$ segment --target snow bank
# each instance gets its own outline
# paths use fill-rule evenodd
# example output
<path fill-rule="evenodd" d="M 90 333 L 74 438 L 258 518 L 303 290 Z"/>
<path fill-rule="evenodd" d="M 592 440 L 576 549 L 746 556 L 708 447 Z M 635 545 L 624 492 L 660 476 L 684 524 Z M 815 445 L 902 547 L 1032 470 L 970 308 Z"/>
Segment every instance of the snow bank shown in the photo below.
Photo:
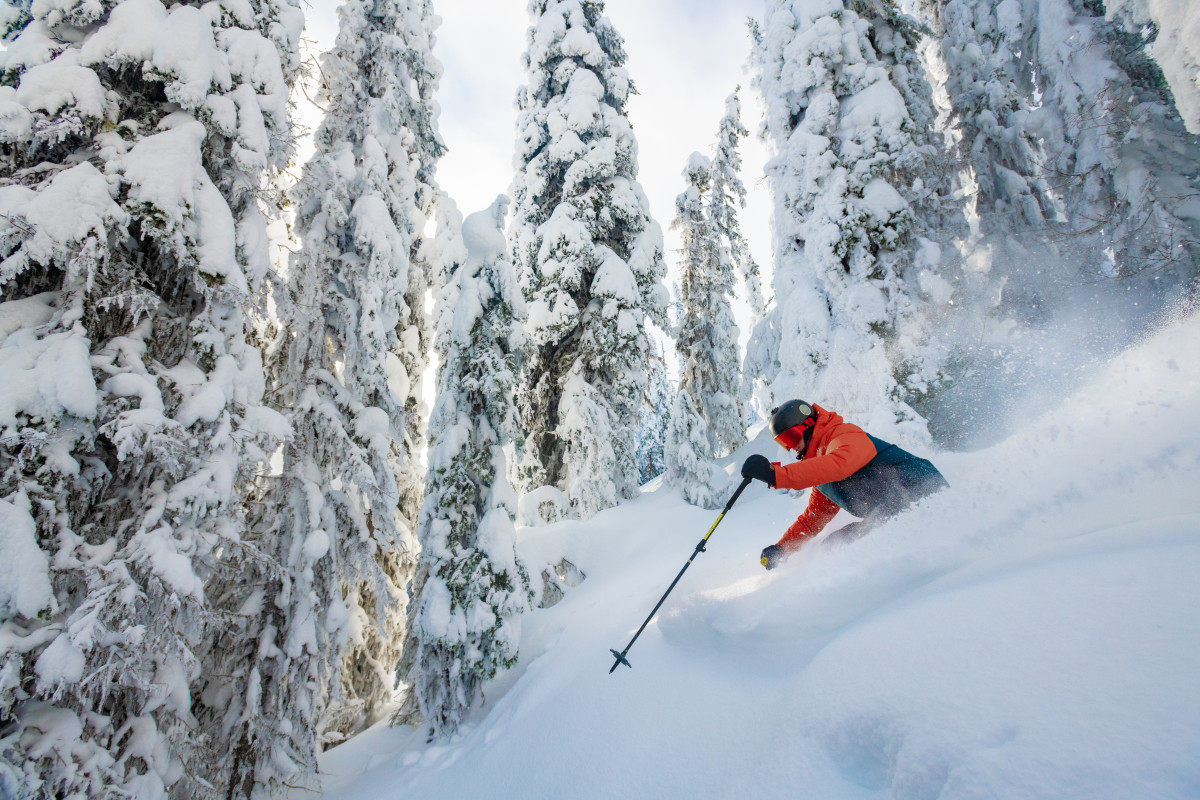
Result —
<path fill-rule="evenodd" d="M 1200 568 L 1200 455 L 1190 438 L 1200 406 L 1200 320 L 1185 318 L 1114 361 L 1101 376 L 994 448 L 965 455 L 934 455 L 953 487 L 853 544 L 837 547 L 817 541 L 774 573 L 762 572 L 756 556 L 798 514 L 804 500 L 755 485 L 748 489 L 628 655 L 633 666 L 609 676 L 610 648 L 622 649 L 716 515 L 684 504 L 669 490 L 650 491 L 585 523 L 569 522 L 521 531 L 520 555 L 532 568 L 567 557 L 589 576 L 557 605 L 525 617 L 521 666 L 489 685 L 489 700 L 450 742 L 426 744 L 420 730 L 378 728 L 323 756 L 327 796 L 341 798 L 505 796 L 609 797 L 1026 798 L 1194 798 L 1200 788 L 1200 697 L 1192 685 L 1200 667 L 1200 621 L 1195 614 L 1195 576 Z M 761 437 L 730 460 L 729 471 L 750 451 L 781 456 L 771 441 Z"/>

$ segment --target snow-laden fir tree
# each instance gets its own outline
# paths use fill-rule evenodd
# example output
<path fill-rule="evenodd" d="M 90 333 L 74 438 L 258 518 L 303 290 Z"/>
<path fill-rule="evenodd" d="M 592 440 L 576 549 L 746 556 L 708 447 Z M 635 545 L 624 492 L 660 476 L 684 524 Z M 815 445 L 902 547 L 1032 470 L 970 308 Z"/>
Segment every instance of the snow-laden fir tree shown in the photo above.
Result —
<path fill-rule="evenodd" d="M 1118 21 L 1127 32 L 1150 40 L 1149 52 L 1160 67 L 1172 91 L 1177 108 L 1190 133 L 1200 135 L 1200 7 L 1193 3 L 1182 3 L 1171 0 L 1109 0 L 1104 5 L 1107 16 Z"/>
<path fill-rule="evenodd" d="M 704 508 L 719 508 L 725 498 L 730 481 L 726 472 L 715 464 L 711 449 L 709 427 L 690 392 L 677 391 L 672 403 L 665 435 L 664 450 L 667 482 L 679 487 L 686 501 Z"/>
<path fill-rule="evenodd" d="M 1187 209 L 1200 194 L 1196 181 L 1199 148 L 1174 111 L 1162 72 L 1147 56 L 1145 35 L 1104 20 L 1096 3 L 1051 0 L 1023 3 L 946 0 L 925 5 L 935 34 L 949 109 L 948 134 L 971 229 L 961 242 L 965 265 L 953 289 L 958 313 L 949 338 L 959 341 L 948 369 L 957 382 L 945 400 L 961 410 L 936 417 L 954 423 L 957 433 L 938 425 L 937 436 L 965 434 L 973 416 L 982 425 L 1004 413 L 994 405 L 1004 397 L 1003 389 L 1044 384 L 1034 365 L 1045 360 L 1043 336 L 1054 340 L 1059 322 L 1083 313 L 1103 320 L 1098 338 L 1119 338 L 1121 330 L 1138 327 L 1185 291 L 1197 274 L 1197 217 Z M 1131 289 L 1140 293 L 1137 304 L 1127 302 Z"/>
<path fill-rule="evenodd" d="M 289 409 L 294 433 L 284 450 L 282 474 L 267 503 L 280 509 L 273 528 L 282 575 L 270 581 L 267 603 L 254 598 L 261 648 L 232 658 L 229 670 L 256 670 L 245 697 L 229 707 L 255 749 L 278 747 L 308 753 L 376 721 L 393 696 L 396 668 L 406 627 L 409 582 L 416 566 L 416 508 L 420 494 L 423 415 L 421 377 L 425 367 L 427 261 L 436 257 L 436 247 L 422 237 L 439 192 L 432 182 L 434 162 L 441 150 L 431 96 L 441 69 L 431 52 L 436 18 L 422 0 L 383 3 L 351 1 L 339 7 L 340 29 L 333 49 L 322 58 L 320 95 L 326 115 L 316 134 L 316 149 L 295 192 L 300 250 L 292 260 L 287 298 L 281 301 L 286 330 L 273 362 L 278 401 Z M 279 700 L 252 693 L 268 676 Z M 279 725 L 262 725 L 263 718 L 281 720 Z"/>
<path fill-rule="evenodd" d="M 512 248 L 528 310 L 529 356 L 518 397 L 524 438 L 519 444 L 524 487 L 550 485 L 564 491 L 574 512 L 584 518 L 633 494 L 637 489 L 636 430 L 648 372 L 647 317 L 665 325 L 661 230 L 650 217 L 648 202 L 637 180 L 636 141 L 624 109 L 631 90 L 621 38 L 603 12 L 603 3 L 589 0 L 532 0 L 529 7 L 534 19 L 524 57 L 527 83 L 518 93 L 517 175 L 513 185 Z"/>
<path fill-rule="evenodd" d="M 1047 180 L 1040 170 L 1045 157 L 1028 124 L 1036 101 L 1027 68 L 1023 70 L 1018 54 L 1023 45 L 1024 23 L 1015 6 L 999 0 L 976 2 L 969 0 L 945 0 L 934 9 L 936 41 L 945 72 L 945 89 L 950 105 L 949 125 L 956 135 L 954 153 L 959 166 L 970 171 L 973 214 L 987 219 L 980 223 L 986 233 L 1007 218 L 1016 229 L 1040 228 L 1058 215 Z"/>
<path fill-rule="evenodd" d="M 732 313 L 734 266 L 717 221 L 717 210 L 711 198 L 713 163 L 700 153 L 693 153 L 683 173 L 688 187 L 676 198 L 676 217 L 672 225 L 680 237 L 680 317 L 675 331 L 676 351 L 680 366 L 679 396 L 673 405 L 665 449 L 667 482 L 680 488 L 686 500 L 710 509 L 719 506 L 729 477 L 713 461 L 728 454 L 745 442 L 745 425 L 739 397 L 741 382 L 738 340 L 739 332 Z"/>
<path fill-rule="evenodd" d="M 1084 278 L 1138 276 L 1137 284 L 1170 297 L 1200 274 L 1200 216 L 1193 211 L 1200 188 L 1200 140 L 1186 131 L 1161 70 L 1145 56 L 1142 38 L 1105 19 L 1103 5 L 1092 0 L 1041 0 L 1034 6 L 1025 7 L 1023 55 L 1037 91 L 1040 109 L 1031 123 L 1036 136 L 1045 142 L 1046 168 L 1061 200 L 1065 220 L 1057 227 L 1064 253 L 1077 263 Z"/>
<path fill-rule="evenodd" d="M 759 266 L 753 259 L 739 223 L 739 210 L 745 209 L 747 192 L 741 177 L 742 162 L 738 144 L 748 133 L 741 121 L 741 106 L 738 87 L 726 100 L 724 114 L 719 124 L 716 151 L 712 160 L 710 198 L 713 218 L 722 239 L 723 257 L 730 259 L 736 267 L 745 289 L 745 300 L 749 310 L 749 325 L 752 330 L 765 316 L 766 307 Z M 763 409 L 753 410 L 751 405 L 754 383 L 753 376 L 743 372 L 739 398 L 742 405 L 744 418 L 750 419 L 755 412 L 761 415 Z"/>
<path fill-rule="evenodd" d="M 649 371 L 648 383 L 641 408 L 637 438 L 637 459 L 640 479 L 643 484 L 663 473 L 665 469 L 665 444 L 671 406 L 676 393 L 670 379 L 662 344 L 652 341 L 653 349 L 648 367 Z"/>
<path fill-rule="evenodd" d="M 266 222 L 280 206 L 275 178 L 289 156 L 287 102 L 303 15 L 289 2 L 165 6 L 157 0 L 117 2 L 7 5 L 0 103 L 0 287 L 5 325 L 0 355 L 0 536 L 6 564 L 0 584 L 0 719 L 0 785 L 7 797 L 202 797 L 225 784 L 228 742 L 196 718 L 198 675 L 209 667 L 206 632 L 226 622 L 212 602 L 222 571 L 257 556 L 247 541 L 243 502 L 269 448 L 287 432 L 283 418 L 263 407 L 264 377 L 260 352 L 250 341 L 270 271 Z"/>
<path fill-rule="evenodd" d="M 439 362 L 438 394 L 430 424 L 430 459 L 420 530 L 422 578 L 418 612 L 410 636 L 416 647 L 409 682 L 421 714 L 437 737 L 452 734 L 481 695 L 483 683 L 517 661 L 520 613 L 528 609 L 532 598 L 528 576 L 515 551 L 516 495 L 508 481 L 504 446 L 512 440 L 516 423 L 513 399 L 521 340 L 519 321 L 524 305 L 503 232 L 509 199 L 501 195 L 488 209 L 469 216 L 461 226 L 467 257 L 448 274 L 436 300 L 439 310 L 436 345 Z"/>
<path fill-rule="evenodd" d="M 935 35 L 934 57 L 939 61 L 947 101 L 951 172 L 966 201 L 965 213 L 970 224 L 959 245 L 968 257 L 960 300 L 1004 318 L 1014 315 L 1026 322 L 1044 319 L 1048 295 L 1054 294 L 1060 256 L 1047 229 L 1062 213 L 1045 173 L 1045 153 L 1029 123 L 1036 104 L 1029 70 L 1023 67 L 1017 55 L 1024 46 L 1024 26 L 1018 5 L 1000 0 L 943 0 L 926 6 Z"/>
<path fill-rule="evenodd" d="M 918 410 L 930 420 L 930 432 L 942 444 L 960 445 L 1004 414 L 996 404 L 1003 394 L 999 387 L 1015 379 L 1000 374 L 1022 358 L 1016 350 L 1026 348 L 1017 326 L 1046 323 L 1054 297 L 1062 293 L 1061 255 L 1049 230 L 1062 211 L 1044 169 L 1045 153 L 1029 126 L 1036 104 L 1029 75 L 1015 55 L 1024 47 L 1020 6 L 1000 0 L 935 0 L 918 5 L 933 36 L 922 46 L 944 99 L 937 129 L 946 137 L 942 155 L 931 171 L 951 187 L 960 204 L 939 218 L 926 216 L 926 220 L 943 226 L 936 249 L 944 263 L 939 275 L 927 270 L 917 277 L 922 290 L 946 303 L 935 324 L 946 345 L 944 370 L 946 391 L 917 403 Z"/>
<path fill-rule="evenodd" d="M 897 14 L 890 0 L 868 3 L 844 3 L 839 0 L 772 0 L 757 44 L 758 86 L 767 107 L 764 132 L 775 153 L 767 168 L 774 199 L 774 306 L 752 335 L 745 367 L 756 379 L 758 404 L 764 409 L 793 396 L 821 402 L 879 429 L 898 427 L 916 439 L 925 436 L 925 424 L 910 404 L 938 380 L 938 357 L 928 340 L 916 278 L 921 270 L 936 271 L 935 248 L 923 246 L 916 211 L 932 204 L 922 176 L 931 162 L 929 135 L 919 122 L 933 120 L 922 75 L 911 56 L 899 57 L 916 37 L 912 21 Z"/>
<path fill-rule="evenodd" d="M 1000 311 L 1033 323 L 1052 319 L 1056 296 L 1080 298 L 1080 286 L 1104 277 L 1127 278 L 1145 273 L 1138 283 L 1161 295 L 1170 295 L 1195 274 L 1197 224 L 1189 206 L 1196 193 L 1196 138 L 1187 133 L 1160 68 L 1146 55 L 1144 34 L 1104 19 L 1102 5 L 1086 0 L 1040 0 L 1024 3 L 945 0 L 929 5 L 945 68 L 952 137 L 958 138 L 957 155 L 968 172 L 964 187 L 972 200 L 971 217 L 978 220 L 969 255 L 981 269 L 994 269 L 1002 288 Z"/>
<path fill-rule="evenodd" d="M 746 205 L 747 190 L 741 178 L 742 161 L 739 150 L 739 142 L 749 134 L 741 121 L 741 105 L 737 88 L 725 101 L 725 112 L 719 124 L 716 151 L 712 160 L 709 199 L 714 223 L 728 252 L 722 256 L 731 260 L 745 285 L 747 302 L 750 312 L 752 325 L 757 323 L 766 312 L 759 267 L 753 258 L 741 229 L 738 214 Z"/>
<path fill-rule="evenodd" d="M 1147 45 L 1159 31 L 1136 26 L 1147 21 L 1151 8 L 1139 0 L 1111 4 L 1110 12 L 1124 24 L 1104 19 L 1102 5 L 1088 0 L 1041 0 L 1025 3 L 942 0 L 924 5 L 933 20 L 951 113 L 949 122 L 959 163 L 968 173 L 963 187 L 972 199 L 971 217 L 978 220 L 970 257 L 999 267 L 1004 293 L 1003 308 L 1036 321 L 1052 314 L 1045 298 L 1100 275 L 1126 278 L 1141 272 L 1159 273 L 1148 282 L 1167 292 L 1194 273 L 1196 223 L 1188 205 L 1198 192 L 1195 182 L 1196 138 L 1187 134 L 1162 71 L 1146 53 Z M 1188 59 L 1169 34 L 1163 48 L 1151 45 L 1174 71 Z M 1184 17 L 1155 5 L 1154 12 L 1182 23 Z M 1064 272 L 1056 263 L 1064 259 L 1075 268 Z"/>

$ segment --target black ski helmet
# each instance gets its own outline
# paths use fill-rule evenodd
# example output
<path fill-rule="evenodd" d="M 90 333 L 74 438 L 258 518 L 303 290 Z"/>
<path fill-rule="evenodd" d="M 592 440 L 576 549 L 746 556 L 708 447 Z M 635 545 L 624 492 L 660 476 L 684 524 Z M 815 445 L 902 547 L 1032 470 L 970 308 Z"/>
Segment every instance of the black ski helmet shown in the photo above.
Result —
<path fill-rule="evenodd" d="M 815 408 L 810 404 L 798 399 L 794 399 L 786 402 L 772 410 L 770 424 L 772 435 L 781 445 L 790 450 L 795 448 L 810 431 L 816 420 L 817 416 Z"/>

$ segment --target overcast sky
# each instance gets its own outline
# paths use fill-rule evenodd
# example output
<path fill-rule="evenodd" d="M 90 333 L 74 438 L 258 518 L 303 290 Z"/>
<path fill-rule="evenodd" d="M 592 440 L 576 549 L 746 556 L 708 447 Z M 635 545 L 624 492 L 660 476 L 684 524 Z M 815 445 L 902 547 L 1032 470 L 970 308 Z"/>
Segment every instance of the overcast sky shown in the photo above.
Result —
<path fill-rule="evenodd" d="M 639 93 L 629 101 L 628 110 L 639 146 L 639 179 L 651 202 L 651 211 L 666 235 L 668 266 L 674 267 L 676 242 L 668 227 L 674 215 L 674 197 L 683 190 L 682 171 L 691 152 L 698 150 L 711 156 L 725 98 L 741 83 L 744 122 L 752 135 L 743 142 L 744 180 L 751 192 L 750 204 L 741 218 L 755 258 L 765 270 L 770 265 L 769 204 L 762 176 L 765 151 L 755 136 L 762 110 L 744 69 L 749 48 L 745 19 L 761 16 L 763 0 L 607 0 L 606 13 L 625 40 L 628 71 Z M 487 207 L 498 193 L 507 193 L 513 176 L 512 154 L 515 137 L 514 95 L 524 79 L 520 62 L 530 21 L 525 0 L 435 0 L 435 10 L 443 18 L 434 52 L 445 68 L 437 98 L 441 108 L 439 127 L 449 151 L 438 164 L 437 179 L 465 215 Z M 319 0 L 309 9 L 307 36 L 320 47 L 330 46 L 336 33 L 335 2 Z"/>

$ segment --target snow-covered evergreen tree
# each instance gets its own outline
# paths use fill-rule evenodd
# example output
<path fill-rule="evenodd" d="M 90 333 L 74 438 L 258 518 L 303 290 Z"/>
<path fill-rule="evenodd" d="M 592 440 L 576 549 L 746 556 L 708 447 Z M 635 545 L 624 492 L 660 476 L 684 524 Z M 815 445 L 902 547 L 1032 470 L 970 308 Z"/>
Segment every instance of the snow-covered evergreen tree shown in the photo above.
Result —
<path fill-rule="evenodd" d="M 528 575 L 514 552 L 516 496 L 508 481 L 504 447 L 515 433 L 514 391 L 520 342 L 519 318 L 525 308 L 502 231 L 509 200 L 501 195 L 491 207 L 468 217 L 461 227 L 468 257 L 448 274 L 438 296 L 437 352 L 439 360 L 438 394 L 431 422 L 430 464 L 420 526 L 422 584 L 419 610 L 410 636 L 416 643 L 410 682 L 421 713 L 436 735 L 452 735 L 478 697 L 484 682 L 517 660 L 520 612 L 528 609 L 532 599 Z"/>
<path fill-rule="evenodd" d="M 1140 37 L 1128 35 L 1119 25 L 1105 19 L 1103 5 L 1093 0 L 1040 0 L 1024 20 L 1028 68 L 1038 92 L 1041 109 L 1033 122 L 1034 133 L 1045 142 L 1046 168 L 1061 199 L 1065 218 L 1058 227 L 1066 253 L 1079 265 L 1085 279 L 1100 276 L 1126 278 L 1148 272 L 1140 284 L 1170 294 L 1200 274 L 1200 221 L 1190 209 L 1200 191 L 1200 140 L 1186 131 L 1161 71 L 1142 54 Z"/>
<path fill-rule="evenodd" d="M 686 500 L 709 508 L 718 507 L 728 477 L 712 463 L 714 459 L 728 454 L 745 442 L 745 424 L 739 399 L 741 382 L 738 333 L 731 306 L 734 271 L 730 252 L 717 221 L 717 209 L 711 197 L 713 166 L 708 157 L 693 152 L 683 173 L 688 187 L 676 199 L 677 214 L 673 224 L 681 238 L 680 287 L 680 320 L 675 332 L 676 350 L 680 365 L 679 395 L 688 395 L 687 400 L 677 400 L 672 407 L 670 428 L 665 445 L 667 481 L 680 487 Z"/>
<path fill-rule="evenodd" d="M 687 502 L 709 509 L 720 507 L 728 494 L 729 476 L 715 464 L 711 447 L 709 427 L 690 392 L 680 390 L 676 395 L 671 407 L 664 448 L 667 481 L 678 487 Z"/>
<path fill-rule="evenodd" d="M 745 298 L 750 314 L 749 325 L 751 330 L 762 320 L 766 312 L 766 300 L 764 296 L 759 266 L 752 257 L 738 218 L 739 210 L 745 208 L 747 191 L 741 177 L 742 162 L 738 144 L 748 133 L 741 121 L 741 106 L 738 87 L 726 100 L 725 113 L 719 124 L 716 151 L 712 161 L 710 200 L 714 221 L 720 233 L 725 251 L 722 256 L 731 260 L 740 276 L 745 289 Z M 742 405 L 744 418 L 750 419 L 755 413 L 751 404 L 754 384 L 753 377 L 743 372 L 739 398 Z"/>
<path fill-rule="evenodd" d="M 309 753 L 375 721 L 394 694 L 394 673 L 407 625 L 408 586 L 416 565 L 416 507 L 420 494 L 424 417 L 420 374 L 425 370 L 427 261 L 435 257 L 422 232 L 439 196 L 431 176 L 440 151 L 432 93 L 441 69 L 431 52 L 436 18 L 423 0 L 381 3 L 350 1 L 339 8 L 340 29 L 333 49 L 323 57 L 321 95 L 326 115 L 316 135 L 316 150 L 296 191 L 298 233 L 303 246 L 293 259 L 287 297 L 280 300 L 286 331 L 272 364 L 279 402 L 290 410 L 294 433 L 283 453 L 283 472 L 267 503 L 280 509 L 273 531 L 281 576 L 270 576 L 271 603 L 247 598 L 258 614 L 259 647 L 241 656 L 247 676 L 246 696 L 231 704 L 225 718 L 236 719 L 250 747 Z M 269 675 L 280 698 L 256 691 Z"/>
<path fill-rule="evenodd" d="M 1200 135 L 1200 7 L 1193 3 L 1182 3 L 1171 0 L 1109 0 L 1104 5 L 1108 17 L 1119 21 L 1128 32 L 1151 40 L 1150 53 L 1160 66 L 1166 80 L 1169 84 L 1180 115 L 1191 133 Z"/>
<path fill-rule="evenodd" d="M 1013 6 L 998 0 L 977 3 L 970 0 L 946 0 L 937 11 L 937 41 L 945 66 L 945 87 L 951 107 L 949 124 L 956 134 L 956 158 L 971 172 L 974 213 L 985 218 L 984 228 L 1001 224 L 1006 218 L 1017 228 L 1040 228 L 1058 215 L 1049 185 L 1041 171 L 1044 156 L 1027 124 L 1035 102 L 1027 69 L 1022 69 L 1018 57 L 1025 25 Z"/>
<path fill-rule="evenodd" d="M 1078 295 L 1077 286 L 1103 277 L 1128 278 L 1147 271 L 1142 287 L 1166 295 L 1195 276 L 1197 224 L 1187 209 L 1196 192 L 1196 139 L 1186 133 L 1161 70 L 1146 56 L 1144 31 L 1127 29 L 1103 17 L 1103 5 L 1089 0 L 1039 0 L 1025 3 L 942 0 L 929 6 L 944 62 L 953 136 L 959 139 L 957 151 L 968 171 L 965 188 L 973 198 L 972 217 L 978 220 L 970 256 L 981 269 L 994 269 L 1002 291 L 999 310 L 1027 321 L 1042 322 L 1054 315 L 1054 296 Z M 1117 9 L 1124 22 L 1131 4 L 1121 3 Z"/>
<path fill-rule="evenodd" d="M 513 185 L 512 248 L 529 314 L 529 357 L 518 398 L 524 435 L 520 445 L 524 487 L 556 486 L 568 495 L 573 511 L 584 518 L 633 494 L 637 489 L 636 429 L 648 371 L 647 317 L 665 325 L 661 231 L 650 217 L 648 202 L 637 180 L 636 142 L 624 109 L 632 87 L 625 67 L 622 39 L 603 12 L 603 3 L 590 0 L 532 0 L 529 7 L 534 19 L 524 57 L 528 82 L 518 95 L 518 174 Z"/>
<path fill-rule="evenodd" d="M 935 269 L 937 265 L 921 263 L 922 254 L 936 252 L 922 247 L 916 211 L 933 204 L 923 178 L 931 159 L 929 132 L 921 126 L 934 119 L 921 73 L 907 43 L 917 40 L 914 23 L 898 14 L 891 0 L 849 4 L 836 0 L 772 0 L 758 43 L 758 85 L 768 109 L 763 129 L 775 152 L 767 169 L 774 195 L 775 305 L 753 333 L 745 367 L 758 381 L 758 402 L 763 409 L 794 396 L 816 399 L 879 429 L 900 425 L 912 437 L 924 437 L 924 423 L 910 405 L 938 379 L 938 356 L 927 346 L 916 276 L 921 268 Z"/>
<path fill-rule="evenodd" d="M 1047 228 L 1061 217 L 1061 207 L 1044 172 L 1045 154 L 1029 123 L 1036 103 L 1029 71 L 1018 59 L 1026 29 L 1017 5 L 1000 1 L 942 0 L 929 8 L 947 101 L 951 170 L 962 195 L 967 198 L 966 219 L 971 222 L 959 245 L 969 259 L 959 300 L 1004 318 L 1015 315 L 1024 322 L 1044 318 L 1046 305 L 1060 275 L 1056 267 L 1059 257 Z"/>
<path fill-rule="evenodd" d="M 208 663 L 203 647 L 210 626 L 223 624 L 211 595 L 223 569 L 255 555 L 247 544 L 244 501 L 271 445 L 287 432 L 283 418 L 263 407 L 263 361 L 252 341 L 271 269 L 265 222 L 279 210 L 276 176 L 289 158 L 288 85 L 298 65 L 299 9 L 284 0 L 225 6 L 164 5 L 157 0 L 5 5 L 6 34 L 0 95 L 3 159 L 0 174 L 0 283 L 6 327 L 0 355 L 0 534 L 9 566 L 0 585 L 0 699 L 3 727 L 0 784 L 22 797 L 201 797 L 225 783 L 227 761 L 207 757 L 228 749 L 219 732 L 197 724 L 198 676 Z"/>
<path fill-rule="evenodd" d="M 670 411 L 676 391 L 669 377 L 664 350 L 657 342 L 652 342 L 654 348 L 650 357 L 648 382 L 641 409 L 637 439 L 637 460 L 640 479 L 643 484 L 663 473 L 665 469 L 665 443 Z"/>
<path fill-rule="evenodd" d="M 713 219 L 729 258 L 736 267 L 746 288 L 746 300 L 750 310 L 752 325 L 757 323 L 766 312 L 759 267 L 751 255 L 738 218 L 739 210 L 745 208 L 747 191 L 741 177 L 742 162 L 738 144 L 748 133 L 741 121 L 741 105 L 737 88 L 725 101 L 725 112 L 719 124 L 716 151 L 712 160 L 709 198 Z"/>

